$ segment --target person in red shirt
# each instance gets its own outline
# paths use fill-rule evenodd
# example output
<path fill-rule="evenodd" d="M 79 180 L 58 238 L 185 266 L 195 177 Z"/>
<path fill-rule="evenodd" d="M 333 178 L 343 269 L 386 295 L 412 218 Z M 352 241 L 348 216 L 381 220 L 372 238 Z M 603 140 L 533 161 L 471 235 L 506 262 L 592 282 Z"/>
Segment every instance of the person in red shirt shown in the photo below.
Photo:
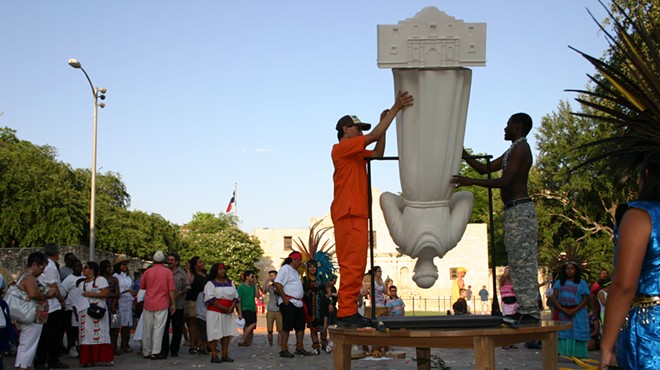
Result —
<path fill-rule="evenodd" d="M 140 289 L 146 290 L 144 301 L 143 310 L 144 329 L 142 345 L 144 358 L 163 359 L 167 357 L 160 355 L 162 347 L 162 340 L 164 333 L 169 307 L 169 314 L 174 314 L 175 310 L 175 287 L 173 273 L 169 268 L 165 267 L 166 257 L 163 251 L 157 251 L 153 257 L 153 266 L 145 271 L 140 282 Z"/>
<path fill-rule="evenodd" d="M 370 133 L 364 134 L 363 131 L 371 129 L 371 125 L 360 121 L 356 116 L 346 115 L 339 120 L 336 126 L 339 143 L 335 144 L 332 149 L 334 192 L 334 197 L 331 207 L 331 217 L 334 225 L 336 250 L 341 277 L 338 298 L 337 325 L 347 327 L 371 326 L 371 321 L 361 316 L 358 312 L 356 304 L 366 263 L 368 240 L 368 189 L 365 157 L 382 157 L 385 149 L 385 134 L 398 112 L 413 103 L 413 97 L 406 92 L 399 91 L 392 109 L 385 109 L 381 114 L 379 123 Z M 367 146 L 376 141 L 374 150 L 366 150 Z"/>

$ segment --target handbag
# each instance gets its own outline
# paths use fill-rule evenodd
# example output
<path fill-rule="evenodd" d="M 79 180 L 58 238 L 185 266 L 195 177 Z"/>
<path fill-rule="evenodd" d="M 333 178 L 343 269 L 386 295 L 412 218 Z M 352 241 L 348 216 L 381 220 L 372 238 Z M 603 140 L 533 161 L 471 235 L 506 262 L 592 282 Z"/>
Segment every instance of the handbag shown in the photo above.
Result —
<path fill-rule="evenodd" d="M 87 310 L 87 315 L 93 318 L 98 320 L 103 318 L 106 312 L 106 308 L 104 308 L 95 303 L 91 303 L 88 309 Z"/>
<path fill-rule="evenodd" d="M 9 287 L 5 295 L 4 299 L 9 308 L 11 318 L 16 322 L 26 324 L 34 322 L 36 311 L 36 302 L 30 299 L 25 291 L 23 291 L 18 288 L 24 277 L 21 277 L 17 283 Z"/>
<path fill-rule="evenodd" d="M 87 310 L 87 315 L 94 319 L 95 319 L 99 320 L 103 318 L 106 312 L 106 308 L 104 308 L 95 303 L 90 302 L 90 306 Z M 96 287 L 96 278 L 94 278 L 92 287 Z M 86 287 L 86 282 L 85 285 Z"/>

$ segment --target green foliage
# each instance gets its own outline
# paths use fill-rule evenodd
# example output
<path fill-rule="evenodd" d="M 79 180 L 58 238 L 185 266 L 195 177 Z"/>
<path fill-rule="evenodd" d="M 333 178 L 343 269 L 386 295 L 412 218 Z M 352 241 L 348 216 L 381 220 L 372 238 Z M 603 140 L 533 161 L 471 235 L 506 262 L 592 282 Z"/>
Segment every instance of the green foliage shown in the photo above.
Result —
<path fill-rule="evenodd" d="M 577 151 L 573 148 L 607 134 L 606 130 L 596 124 L 593 120 L 574 116 L 568 103 L 560 102 L 556 112 L 543 117 L 536 134 L 538 155 L 533 173 L 530 191 L 537 203 L 537 211 L 539 231 L 540 264 L 551 270 L 559 254 L 578 248 L 590 257 L 585 269 L 587 274 L 604 267 L 611 271 L 613 226 L 614 212 L 617 205 L 630 199 L 633 189 L 629 186 L 618 188 L 607 163 L 593 163 L 584 167 L 579 171 L 571 171 L 592 154 L 595 148 L 583 147 Z"/>
<path fill-rule="evenodd" d="M 62 244 L 76 245 L 80 243 L 83 235 L 81 226 L 85 224 L 84 197 L 80 191 L 84 186 L 69 165 L 55 161 L 56 150 L 49 146 L 37 146 L 17 138 L 14 130 L 3 127 L 0 131 L 0 246 L 39 246 L 49 241 L 56 241 Z"/>
<path fill-rule="evenodd" d="M 120 208 L 114 208 L 105 212 L 98 218 L 97 237 L 97 244 L 100 249 L 142 258 L 149 261 L 156 250 L 168 251 L 175 251 L 180 249 L 182 244 L 179 234 L 179 227 L 166 220 L 159 214 L 150 214 L 140 211 L 130 211 Z"/>
<path fill-rule="evenodd" d="M 0 247 L 38 247 L 48 242 L 53 242 L 63 245 L 88 245 L 89 236 L 90 188 L 91 173 L 90 169 L 73 169 L 67 164 L 57 161 L 57 151 L 49 146 L 38 146 L 18 138 L 14 130 L 0 127 Z M 96 244 L 99 249 L 150 259 L 155 250 L 173 250 L 179 248 L 181 243 L 178 228 L 158 215 L 126 210 L 130 203 L 130 196 L 118 173 L 97 174 L 96 209 Z"/>
<path fill-rule="evenodd" d="M 263 255 L 264 252 L 256 238 L 251 237 L 236 226 L 235 218 L 225 214 L 216 215 L 209 213 L 199 213 L 194 215 L 192 220 L 183 227 L 184 232 L 183 237 L 184 244 L 179 252 L 183 259 L 187 261 L 194 256 L 200 256 L 209 270 L 213 263 L 221 262 L 229 266 L 228 274 L 231 280 L 241 283 L 239 277 L 242 272 L 249 269 L 258 273 L 257 263 Z"/>

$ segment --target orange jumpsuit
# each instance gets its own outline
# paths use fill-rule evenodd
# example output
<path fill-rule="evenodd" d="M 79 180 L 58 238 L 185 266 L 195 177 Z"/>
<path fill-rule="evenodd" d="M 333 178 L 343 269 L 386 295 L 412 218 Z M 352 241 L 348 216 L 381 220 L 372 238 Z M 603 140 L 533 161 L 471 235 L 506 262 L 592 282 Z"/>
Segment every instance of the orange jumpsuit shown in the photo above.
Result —
<path fill-rule="evenodd" d="M 360 136 L 343 140 L 333 146 L 332 153 L 332 158 L 335 170 L 333 175 L 334 187 L 334 199 L 331 206 L 331 216 L 334 226 L 336 249 L 341 278 L 338 293 L 338 317 L 346 317 L 357 313 L 357 298 L 362 285 L 362 280 L 366 267 L 368 240 L 368 186 L 365 157 L 371 156 L 372 151 L 365 149 L 365 136 Z"/>

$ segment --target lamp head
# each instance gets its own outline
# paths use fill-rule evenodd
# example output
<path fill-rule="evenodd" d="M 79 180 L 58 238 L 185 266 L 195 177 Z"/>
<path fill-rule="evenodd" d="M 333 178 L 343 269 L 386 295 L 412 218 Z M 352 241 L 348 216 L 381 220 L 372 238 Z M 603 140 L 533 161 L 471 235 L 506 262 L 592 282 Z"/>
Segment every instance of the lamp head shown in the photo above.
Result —
<path fill-rule="evenodd" d="M 74 58 L 70 59 L 69 58 L 68 63 L 69 65 L 74 68 L 79 69 L 81 68 L 81 66 L 80 62 L 76 59 L 72 59 Z"/>

